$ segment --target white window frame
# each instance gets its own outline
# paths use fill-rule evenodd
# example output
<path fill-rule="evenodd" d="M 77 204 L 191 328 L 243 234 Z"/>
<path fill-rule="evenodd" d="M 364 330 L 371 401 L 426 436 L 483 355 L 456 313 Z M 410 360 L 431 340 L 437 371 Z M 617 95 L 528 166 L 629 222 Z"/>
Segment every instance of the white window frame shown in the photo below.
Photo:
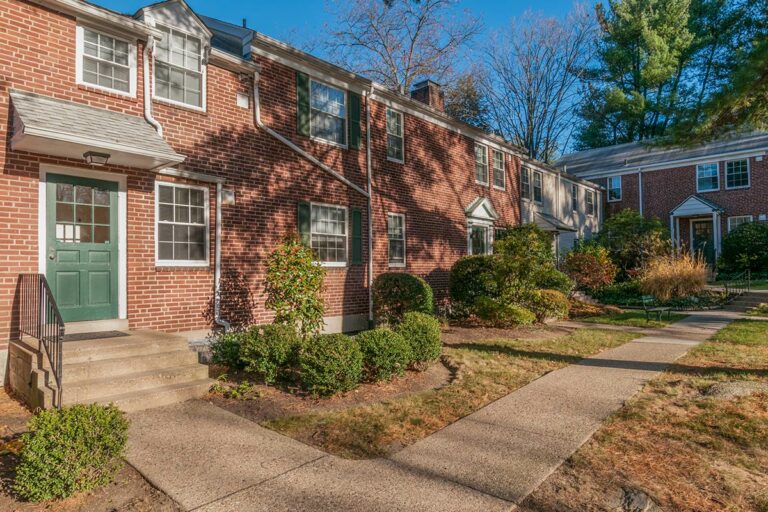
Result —
<path fill-rule="evenodd" d="M 475 166 L 474 171 L 475 179 L 475 183 L 484 186 L 489 186 L 490 169 L 488 159 L 488 147 L 485 145 L 478 142 L 475 142 L 473 150 L 474 152 L 474 162 Z M 478 148 L 482 148 L 483 150 L 486 179 L 485 182 L 479 180 L 477 170 L 479 165 L 483 165 L 483 162 L 478 162 L 477 158 L 478 154 Z"/>
<path fill-rule="evenodd" d="M 404 118 L 404 113 L 389 107 L 387 107 L 386 112 L 385 127 L 387 140 L 386 141 L 387 160 L 395 163 L 404 164 L 405 156 L 405 146 L 404 135 L 405 131 Z M 403 159 L 399 159 L 389 156 L 389 136 L 400 138 L 401 142 L 402 152 Z M 399 135 L 390 133 L 388 119 L 390 113 L 396 114 L 400 119 L 401 134 Z"/>
<path fill-rule="evenodd" d="M 585 214 L 591 217 L 594 217 L 596 212 L 596 195 L 593 190 L 587 189 L 585 195 Z M 587 199 L 591 199 L 591 206 L 592 210 L 590 213 L 589 209 L 590 201 Z"/>
<path fill-rule="evenodd" d="M 312 210 L 314 206 L 331 208 L 344 210 L 345 214 L 345 240 L 344 244 L 345 250 L 345 261 L 341 262 L 325 262 L 318 260 L 319 264 L 324 267 L 340 268 L 344 268 L 348 266 L 350 258 L 350 249 L 349 245 L 350 237 L 350 224 L 349 211 L 348 207 L 340 205 L 327 203 L 311 202 L 310 205 L 310 247 L 312 247 L 312 239 L 315 234 L 320 235 L 327 235 L 327 233 L 315 233 L 312 228 Z"/>
<path fill-rule="evenodd" d="M 134 98 L 136 97 L 137 79 L 137 48 L 136 43 L 103 30 L 90 27 L 78 24 L 76 28 L 76 84 L 119 95 Z M 84 49 L 85 45 L 85 37 L 84 32 L 86 28 L 90 30 L 128 44 L 129 50 L 128 58 L 129 78 L 129 91 L 124 91 L 86 82 L 83 78 L 84 67 L 83 62 L 85 55 Z"/>
<path fill-rule="evenodd" d="M 344 149 L 348 149 L 349 145 L 349 96 L 348 91 L 338 86 L 322 80 L 310 76 L 309 91 L 309 126 L 310 140 Z M 344 136 L 344 142 L 343 144 L 314 135 L 312 131 L 312 86 L 313 82 L 341 92 L 344 94 L 344 128 L 343 132 Z M 334 115 L 326 113 L 328 115 Z"/>
<path fill-rule="evenodd" d="M 720 176 L 719 172 L 720 168 L 719 166 L 719 162 L 704 162 L 696 165 L 696 187 L 697 193 L 714 192 L 720 190 Z M 704 167 L 707 166 L 715 166 L 716 170 L 717 185 L 716 188 L 708 189 L 701 189 L 699 186 L 699 176 L 700 168 Z"/>
<path fill-rule="evenodd" d="M 577 184 L 571 183 L 571 208 L 572 212 L 578 212 L 579 208 L 579 199 L 578 194 L 579 188 Z"/>
<path fill-rule="evenodd" d="M 206 53 L 205 46 L 206 41 L 199 36 L 174 27 L 162 24 L 158 24 L 170 30 L 171 34 L 175 32 L 200 40 L 201 48 L 201 106 L 197 106 L 167 98 L 160 97 L 156 95 L 156 75 L 157 49 L 153 50 L 152 55 L 152 100 L 157 102 L 201 112 L 206 112 L 207 102 L 207 64 L 205 56 Z M 170 63 L 162 63 L 172 67 L 180 67 Z"/>
<path fill-rule="evenodd" d="M 190 185 L 164 181 L 156 180 L 154 193 L 155 211 L 154 227 L 155 232 L 154 236 L 155 240 L 155 267 L 206 267 L 210 266 L 210 215 L 209 209 L 210 205 L 209 192 L 209 188 L 205 186 Z M 175 188 L 183 188 L 203 191 L 204 196 L 205 236 L 205 260 L 161 260 L 159 257 L 159 227 L 160 223 L 159 216 L 159 209 L 160 201 L 159 190 L 160 186 L 167 186 Z M 169 224 L 178 224 L 174 222 Z"/>
<path fill-rule="evenodd" d="M 724 166 L 725 189 L 728 190 L 746 189 L 751 187 L 751 165 L 750 158 L 739 158 L 725 161 Z M 747 185 L 732 187 L 728 187 L 728 163 L 739 162 L 742 161 L 747 161 Z"/>
<path fill-rule="evenodd" d="M 391 212 L 387 214 L 387 234 L 388 244 L 387 248 L 388 264 L 389 268 L 405 268 L 407 260 L 407 245 L 406 222 L 405 214 L 395 213 Z M 389 237 L 389 219 L 392 217 L 398 217 L 402 219 L 402 230 L 403 234 L 402 238 L 403 246 L 403 262 L 392 262 L 389 258 L 390 251 L 389 250 L 389 244 L 391 240 Z"/>
<path fill-rule="evenodd" d="M 467 255 L 473 255 L 472 244 L 472 228 L 475 227 L 484 228 L 486 231 L 486 248 L 485 255 L 489 255 L 493 253 L 494 233 L 495 230 L 492 222 L 486 222 L 474 219 L 467 222 Z"/>
<path fill-rule="evenodd" d="M 753 217 L 752 215 L 742 215 L 738 216 L 732 216 L 728 217 L 727 222 L 727 232 L 730 233 L 736 227 L 732 227 L 732 220 L 735 219 L 748 219 L 745 223 L 749 223 L 754 222 Z"/>
<path fill-rule="evenodd" d="M 522 200 L 527 201 L 532 201 L 532 172 L 530 168 L 524 166 L 521 168 L 520 187 L 520 196 Z M 523 178 L 526 174 L 529 182 L 526 183 Z M 528 197 L 525 197 L 527 192 Z"/>
<path fill-rule="evenodd" d="M 544 193 L 544 174 L 540 171 L 532 170 L 531 189 L 531 200 L 535 203 L 540 205 L 543 203 Z M 536 184 L 536 179 L 538 175 L 539 180 L 540 198 L 537 200 L 535 196 Z"/>
<path fill-rule="evenodd" d="M 607 202 L 621 202 L 623 195 L 623 180 L 621 174 L 616 176 L 611 176 L 607 177 L 606 185 L 607 197 Z M 611 186 L 611 181 L 618 178 L 618 198 L 611 199 L 611 190 L 616 190 L 616 188 Z"/>
<path fill-rule="evenodd" d="M 498 190 L 506 190 L 506 156 L 504 152 L 493 148 L 492 153 L 492 161 L 493 175 L 492 179 L 493 183 L 493 187 Z M 496 155 L 501 155 L 501 168 L 496 168 Z M 502 179 L 502 185 L 500 186 L 496 184 L 496 177 L 501 175 Z"/>

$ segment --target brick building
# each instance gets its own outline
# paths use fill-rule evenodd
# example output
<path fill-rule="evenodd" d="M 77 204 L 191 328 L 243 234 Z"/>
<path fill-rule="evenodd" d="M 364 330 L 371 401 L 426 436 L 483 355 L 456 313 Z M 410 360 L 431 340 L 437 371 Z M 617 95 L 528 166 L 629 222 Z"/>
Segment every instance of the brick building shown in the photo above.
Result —
<path fill-rule="evenodd" d="M 712 265 L 719 254 L 723 236 L 741 223 L 766 220 L 768 213 L 768 133 L 745 133 L 691 148 L 659 148 L 637 143 L 626 144 L 580 152 L 564 156 L 556 165 L 570 174 L 596 182 L 605 188 L 606 216 L 630 207 L 648 217 L 657 217 L 667 224 L 675 244 L 702 253 Z"/>
<path fill-rule="evenodd" d="M 367 327 L 370 314 L 369 288 L 372 277 L 388 270 L 407 271 L 426 277 L 439 296 L 446 294 L 448 270 L 461 255 L 490 252 L 496 228 L 521 223 L 521 202 L 539 203 L 552 192 L 543 181 L 520 183 L 522 168 L 545 176 L 560 176 L 559 171 L 525 159 L 523 149 L 451 118 L 443 112 L 440 86 L 428 80 L 416 86 L 411 96 L 403 95 L 251 30 L 198 15 L 180 0 L 155 3 L 127 16 L 78 0 L 5 0 L 0 5 L 0 127 L 5 142 L 0 149 L 0 261 L 0 351 L 19 335 L 19 274 L 45 274 L 69 332 L 144 329 L 202 335 L 214 324 L 245 316 L 254 322 L 268 322 L 272 315 L 264 307 L 263 284 L 265 258 L 284 235 L 297 231 L 315 249 L 328 272 L 325 295 L 327 331 L 358 330 Z M 582 216 L 544 224 L 545 228 L 588 236 L 596 227 L 584 230 Z M 226 297 L 251 292 L 256 305 L 249 311 L 238 310 Z M 597 185 L 571 177 L 565 179 L 582 197 L 596 193 Z M 214 299 L 219 286 L 224 300 Z"/>

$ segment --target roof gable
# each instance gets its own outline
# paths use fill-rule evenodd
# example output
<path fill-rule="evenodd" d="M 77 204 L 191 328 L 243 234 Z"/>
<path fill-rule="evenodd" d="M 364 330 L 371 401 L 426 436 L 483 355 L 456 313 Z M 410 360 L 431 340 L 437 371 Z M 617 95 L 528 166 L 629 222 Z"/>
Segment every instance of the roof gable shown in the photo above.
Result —
<path fill-rule="evenodd" d="M 494 221 L 498 219 L 499 217 L 489 198 L 478 196 L 465 210 L 467 217 L 477 220 Z"/>
<path fill-rule="evenodd" d="M 706 215 L 711 213 L 724 211 L 724 209 L 718 205 L 698 195 L 691 195 L 669 213 L 674 216 Z"/>
<path fill-rule="evenodd" d="M 210 40 L 213 34 L 203 21 L 188 5 L 184 0 L 169 0 L 145 7 L 139 10 L 135 16 L 139 19 L 147 21 L 150 25 L 159 24 L 173 28 L 197 37 L 206 41 Z"/>

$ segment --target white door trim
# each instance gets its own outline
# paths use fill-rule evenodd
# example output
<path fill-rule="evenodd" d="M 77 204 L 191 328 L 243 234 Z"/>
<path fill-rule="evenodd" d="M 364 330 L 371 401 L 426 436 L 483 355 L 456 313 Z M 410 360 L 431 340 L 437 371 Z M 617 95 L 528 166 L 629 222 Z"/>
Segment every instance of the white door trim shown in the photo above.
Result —
<path fill-rule="evenodd" d="M 40 164 L 40 173 L 38 193 L 38 242 L 39 264 L 38 272 L 45 275 L 47 270 L 47 218 L 47 203 L 46 199 L 47 189 L 47 173 L 59 174 L 114 182 L 118 182 L 118 319 L 127 319 L 127 175 L 89 169 L 47 164 Z"/>

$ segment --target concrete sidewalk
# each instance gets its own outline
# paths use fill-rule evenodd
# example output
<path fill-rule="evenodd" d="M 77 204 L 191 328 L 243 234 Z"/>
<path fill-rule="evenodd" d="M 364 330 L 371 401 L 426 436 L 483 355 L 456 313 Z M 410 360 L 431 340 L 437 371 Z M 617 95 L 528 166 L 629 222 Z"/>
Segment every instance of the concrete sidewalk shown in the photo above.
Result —
<path fill-rule="evenodd" d="M 363 461 L 344 460 L 275 433 L 205 402 L 195 401 L 133 414 L 127 458 L 146 478 L 188 510 L 223 511 L 449 511 L 499 511 L 512 509 L 597 431 L 602 422 L 646 383 L 691 348 L 740 315 L 714 310 L 700 313 L 626 344 L 551 373 L 386 459 Z"/>

